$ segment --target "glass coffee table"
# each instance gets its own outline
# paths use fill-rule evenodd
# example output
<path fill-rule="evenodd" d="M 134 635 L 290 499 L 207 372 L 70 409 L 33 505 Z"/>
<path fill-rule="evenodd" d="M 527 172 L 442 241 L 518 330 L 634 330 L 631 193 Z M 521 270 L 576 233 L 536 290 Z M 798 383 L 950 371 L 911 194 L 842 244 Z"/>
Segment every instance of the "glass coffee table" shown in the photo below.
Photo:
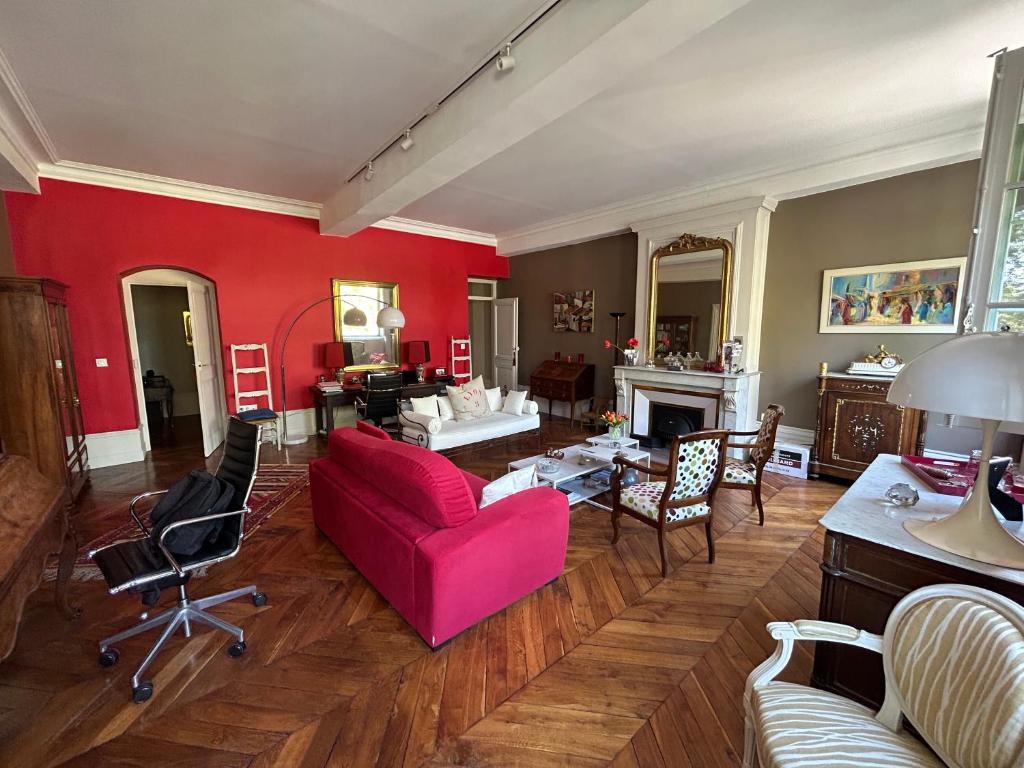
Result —
<path fill-rule="evenodd" d="M 582 502 L 610 512 L 609 506 L 596 502 L 595 498 L 611 490 L 612 458 L 621 451 L 628 460 L 650 464 L 650 453 L 636 448 L 626 448 L 612 449 L 589 442 L 561 449 L 565 456 L 560 460 L 550 460 L 554 463 L 550 469 L 538 467 L 538 482 L 560 491 L 567 496 L 570 506 Z M 548 461 L 545 455 L 537 455 L 508 463 L 509 472 Z"/>

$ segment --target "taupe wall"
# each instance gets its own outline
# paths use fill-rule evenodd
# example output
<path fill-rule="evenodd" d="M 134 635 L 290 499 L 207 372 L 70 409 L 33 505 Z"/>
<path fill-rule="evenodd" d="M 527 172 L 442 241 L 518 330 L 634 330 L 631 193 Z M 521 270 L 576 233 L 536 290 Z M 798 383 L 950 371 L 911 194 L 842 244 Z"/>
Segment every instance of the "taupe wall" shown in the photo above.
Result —
<path fill-rule="evenodd" d="M 10 240 L 8 219 L 4 199 L 4 195 L 0 191 L 0 275 L 15 275 L 13 256 L 13 252 Z"/>
<path fill-rule="evenodd" d="M 633 335 L 636 285 L 636 234 L 628 233 L 579 244 L 510 257 L 510 279 L 499 282 L 498 297 L 519 297 L 519 334 L 521 350 L 519 360 L 519 380 L 526 385 L 532 372 L 543 360 L 551 358 L 556 350 L 564 355 L 584 353 L 585 361 L 597 364 L 595 388 L 599 396 L 611 397 L 613 392 L 611 373 L 612 352 L 603 348 L 603 341 L 614 336 L 614 321 L 608 314 L 612 311 L 623 311 L 628 314 L 621 321 L 620 344 Z M 595 289 L 595 331 L 588 334 L 557 332 L 552 331 L 552 293 L 556 290 L 576 290 Z"/>
<path fill-rule="evenodd" d="M 760 363 L 760 407 L 774 401 L 786 407 L 785 425 L 813 429 L 815 421 L 817 368 L 820 361 L 828 361 L 831 370 L 840 371 L 882 343 L 908 359 L 947 339 L 949 335 L 881 334 L 818 334 L 823 270 L 883 263 L 965 256 L 968 246 L 979 164 L 972 161 L 782 202 L 771 219 L 766 275 Z"/>
<path fill-rule="evenodd" d="M 721 302 L 721 280 L 678 283 L 658 283 L 658 315 L 697 315 L 697 332 L 695 342 L 695 351 L 700 353 L 701 357 L 707 360 L 709 356 L 709 348 L 712 332 L 712 313 L 713 305 Z"/>

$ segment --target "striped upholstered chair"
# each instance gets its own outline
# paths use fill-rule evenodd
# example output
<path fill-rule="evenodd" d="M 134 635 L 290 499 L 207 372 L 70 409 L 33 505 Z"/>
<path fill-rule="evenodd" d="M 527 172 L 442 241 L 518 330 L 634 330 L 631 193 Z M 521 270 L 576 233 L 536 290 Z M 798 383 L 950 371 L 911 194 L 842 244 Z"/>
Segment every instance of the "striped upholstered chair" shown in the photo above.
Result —
<path fill-rule="evenodd" d="M 616 470 L 612 477 L 612 503 L 613 546 L 618 540 L 622 513 L 658 530 L 662 577 L 668 576 L 666 535 L 670 530 L 691 525 L 704 524 L 709 562 L 714 563 L 714 541 L 712 535 L 714 497 L 724 470 L 728 432 L 707 430 L 675 438 L 671 446 L 668 464 L 663 467 L 642 465 L 617 455 L 613 460 Z M 623 469 L 631 468 L 662 480 L 645 482 L 626 487 L 621 486 Z"/>
<path fill-rule="evenodd" d="M 1024 607 L 988 590 L 962 585 L 934 585 L 914 591 L 899 602 L 887 622 L 883 637 L 845 625 L 819 621 L 778 622 L 767 625 L 778 645 L 774 654 L 749 675 L 744 696 L 746 727 L 744 766 L 768 768 L 802 768 L 808 766 L 836 768 L 905 768 L 943 766 L 954 768 L 1018 768 L 1024 764 Z M 876 713 L 837 694 L 773 680 L 786 665 L 797 640 L 843 643 L 882 653 L 886 687 L 883 707 Z M 920 733 L 933 752 L 901 729 L 901 715 Z"/>

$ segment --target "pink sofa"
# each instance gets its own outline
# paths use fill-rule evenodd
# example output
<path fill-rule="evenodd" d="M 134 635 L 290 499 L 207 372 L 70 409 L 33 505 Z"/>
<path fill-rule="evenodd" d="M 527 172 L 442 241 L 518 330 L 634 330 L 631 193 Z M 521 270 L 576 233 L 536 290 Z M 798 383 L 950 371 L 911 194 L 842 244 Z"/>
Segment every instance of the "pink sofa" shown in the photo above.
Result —
<path fill-rule="evenodd" d="M 315 523 L 353 564 L 433 648 L 560 575 L 565 561 L 569 516 L 567 498 L 560 492 L 544 487 L 530 489 L 478 510 L 478 503 L 485 480 L 456 468 L 447 458 L 428 450 L 388 439 L 386 434 L 371 427 L 337 429 L 329 435 L 327 457 L 310 463 L 312 503 Z"/>

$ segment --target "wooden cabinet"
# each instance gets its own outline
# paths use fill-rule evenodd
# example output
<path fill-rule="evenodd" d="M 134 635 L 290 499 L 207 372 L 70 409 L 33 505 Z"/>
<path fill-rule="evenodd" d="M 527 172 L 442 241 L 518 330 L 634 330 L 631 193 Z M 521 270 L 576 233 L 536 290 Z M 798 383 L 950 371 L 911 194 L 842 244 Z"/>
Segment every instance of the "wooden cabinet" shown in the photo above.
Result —
<path fill-rule="evenodd" d="M 920 411 L 889 403 L 885 400 L 892 380 L 841 374 L 828 374 L 818 377 L 818 404 L 815 437 L 809 472 L 849 479 L 857 478 L 879 454 L 886 453 L 902 455 L 922 452 L 924 439 L 924 414 Z"/>
<path fill-rule="evenodd" d="M 570 403 L 570 416 L 571 424 L 575 417 L 576 403 L 590 398 L 594 396 L 595 365 L 549 360 L 542 363 L 532 374 L 530 380 L 531 397 L 535 398 L 540 397 L 548 400 L 550 418 L 553 401 L 562 401 Z"/>
<path fill-rule="evenodd" d="M 46 279 L 3 277 L 0 281 L 0 428 L 0 445 L 5 453 L 26 456 L 37 466 L 42 474 L 66 488 L 72 502 L 76 499 L 88 476 L 88 459 L 66 309 L 66 285 Z"/>

